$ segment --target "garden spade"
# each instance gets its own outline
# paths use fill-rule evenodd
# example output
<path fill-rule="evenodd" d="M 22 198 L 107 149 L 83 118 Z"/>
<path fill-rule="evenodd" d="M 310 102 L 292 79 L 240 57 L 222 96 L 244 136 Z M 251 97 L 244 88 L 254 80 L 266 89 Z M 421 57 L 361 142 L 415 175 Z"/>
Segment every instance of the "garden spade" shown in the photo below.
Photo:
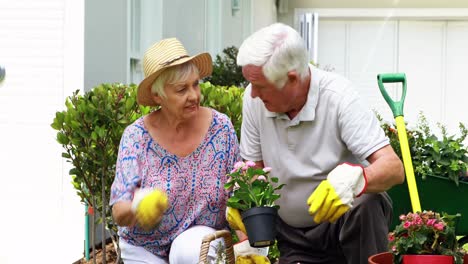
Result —
<path fill-rule="evenodd" d="M 410 198 L 413 212 L 421 212 L 421 207 L 416 183 L 414 173 L 407 135 L 403 114 L 403 107 L 406 94 L 406 75 L 403 73 L 386 73 L 377 75 L 379 88 L 385 100 L 391 108 L 396 124 L 403 160 Z M 400 100 L 395 102 L 388 94 L 384 85 L 384 83 L 402 83 L 402 91 Z"/>

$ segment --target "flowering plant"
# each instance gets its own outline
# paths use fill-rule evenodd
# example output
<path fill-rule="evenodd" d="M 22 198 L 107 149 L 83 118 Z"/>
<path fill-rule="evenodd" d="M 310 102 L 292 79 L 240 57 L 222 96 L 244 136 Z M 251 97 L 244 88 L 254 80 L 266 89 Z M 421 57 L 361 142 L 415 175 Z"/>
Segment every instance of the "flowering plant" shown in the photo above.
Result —
<path fill-rule="evenodd" d="M 279 206 L 274 203 L 280 196 L 276 191 L 282 188 L 284 184 L 277 185 L 278 181 L 278 178 L 268 176 L 271 169 L 270 167 L 260 168 L 255 168 L 255 163 L 251 161 L 245 162 L 237 162 L 234 166 L 234 168 L 228 176 L 230 177 L 230 181 L 223 186 L 227 190 L 234 189 L 232 196 L 228 199 L 227 204 L 230 207 L 244 211 L 253 207 L 272 207 L 279 208 Z"/>
<path fill-rule="evenodd" d="M 463 251 L 458 244 L 455 232 L 455 218 L 460 216 L 460 214 L 454 215 L 450 215 L 443 213 L 443 217 L 438 213 L 431 211 L 424 211 L 400 216 L 401 223 L 397 226 L 393 232 L 390 232 L 388 237 L 390 250 L 394 255 L 396 263 L 401 263 L 402 256 L 411 254 L 424 255 L 449 255 L 455 257 L 455 263 L 462 263 L 463 259 Z"/>

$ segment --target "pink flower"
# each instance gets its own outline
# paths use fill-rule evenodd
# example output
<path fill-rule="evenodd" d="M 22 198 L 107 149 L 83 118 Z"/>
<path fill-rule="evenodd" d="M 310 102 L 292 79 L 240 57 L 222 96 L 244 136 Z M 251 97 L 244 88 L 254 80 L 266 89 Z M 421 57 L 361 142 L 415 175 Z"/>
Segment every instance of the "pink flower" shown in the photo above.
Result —
<path fill-rule="evenodd" d="M 437 230 L 442 231 L 444 228 L 444 223 L 437 223 L 435 224 L 434 225 L 434 226 Z"/>
<path fill-rule="evenodd" d="M 234 171 L 235 171 L 245 166 L 245 163 L 241 161 L 237 162 L 236 162 L 234 166 Z"/>
<path fill-rule="evenodd" d="M 255 165 L 255 162 L 251 161 L 246 161 L 245 165 L 248 167 L 255 167 L 256 163 Z"/>
<path fill-rule="evenodd" d="M 436 220 L 437 219 L 429 219 L 427 222 L 427 226 L 433 226 L 435 224 Z"/>
<path fill-rule="evenodd" d="M 265 167 L 264 169 L 263 167 L 263 171 L 266 173 L 270 172 L 272 169 L 271 167 Z"/>
<path fill-rule="evenodd" d="M 389 233 L 388 240 L 391 241 L 389 242 L 394 241 L 395 237 L 393 233 L 391 233 L 390 235 Z"/>
<path fill-rule="evenodd" d="M 406 215 L 403 214 L 399 216 L 399 219 L 402 221 L 406 220 Z"/>
<path fill-rule="evenodd" d="M 410 227 L 411 227 L 412 223 L 408 221 L 406 221 L 403 226 L 406 230 L 407 229 Z"/>
<path fill-rule="evenodd" d="M 392 246 L 392 251 L 396 252 L 397 250 L 396 246 Z"/>
<path fill-rule="evenodd" d="M 261 176 L 258 176 L 257 180 L 258 178 L 258 180 L 266 182 L 266 177 L 263 175 L 259 175 Z"/>

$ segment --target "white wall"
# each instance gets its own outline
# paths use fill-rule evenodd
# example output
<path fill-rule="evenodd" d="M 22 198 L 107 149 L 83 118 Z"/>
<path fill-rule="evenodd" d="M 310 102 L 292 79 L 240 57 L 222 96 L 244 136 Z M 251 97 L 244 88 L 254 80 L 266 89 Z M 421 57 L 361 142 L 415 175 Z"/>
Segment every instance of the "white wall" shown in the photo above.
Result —
<path fill-rule="evenodd" d="M 367 0 L 355 0 L 351 1 L 347 0 L 336 0 L 332 1 L 328 0 L 279 0 L 286 2 L 289 11 L 278 16 L 278 21 L 286 24 L 293 25 L 294 21 L 294 15 L 295 9 L 302 8 L 468 8 L 468 1 L 464 0 L 448 0 L 444 1 L 436 0 Z"/>
<path fill-rule="evenodd" d="M 411 127 L 415 127 L 420 111 L 429 119 L 434 132 L 439 133 L 437 121 L 447 126 L 449 134 L 459 134 L 458 125 L 460 121 L 468 125 L 468 115 L 464 114 L 464 102 L 468 96 L 468 87 L 463 79 L 468 65 L 468 51 L 466 47 L 468 39 L 468 9 L 427 9 L 415 8 L 389 9 L 383 8 L 375 9 L 318 8 L 320 9 L 298 9 L 298 14 L 306 11 L 319 13 L 318 42 L 318 63 L 321 68 L 331 68 L 350 79 L 370 106 L 381 114 L 388 121 L 393 121 L 393 115 L 378 89 L 376 77 L 378 73 L 404 72 L 407 77 L 407 92 L 404 107 L 405 119 Z M 401 97 L 401 88 L 387 85 L 388 90 L 396 101 Z"/>
<path fill-rule="evenodd" d="M 2 238 L 0 242 L 0 263 L 34 263 L 46 259 L 54 263 L 70 263 L 79 259 L 83 249 L 83 237 L 84 209 L 71 185 L 67 169 L 61 156 L 62 148 L 55 140 L 55 132 L 50 126 L 56 111 L 63 108 L 65 96 L 73 90 L 83 88 L 83 30 L 84 6 L 83 1 L 69 0 L 19 0 L 15 1 L 0 1 L 0 63 L 6 67 L 6 80 L 0 84 L 0 157 L 2 188 L 0 199 L 2 203 L 2 214 L 0 221 L 2 228 Z"/>
<path fill-rule="evenodd" d="M 85 81 L 84 86 L 86 91 L 102 83 L 121 82 L 126 83 L 129 77 L 129 66 L 128 62 L 129 54 L 129 48 L 128 15 L 129 14 L 127 6 L 130 1 L 124 0 L 101 0 L 97 1 L 91 0 L 85 0 Z"/>

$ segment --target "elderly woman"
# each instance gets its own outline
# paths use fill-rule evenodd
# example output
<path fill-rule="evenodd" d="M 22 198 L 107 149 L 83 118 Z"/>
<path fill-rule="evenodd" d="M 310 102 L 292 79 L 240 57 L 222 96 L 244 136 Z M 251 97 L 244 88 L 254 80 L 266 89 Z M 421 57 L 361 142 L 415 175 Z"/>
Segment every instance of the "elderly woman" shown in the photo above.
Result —
<path fill-rule="evenodd" d="M 112 185 L 110 202 L 114 219 L 119 228 L 121 255 L 124 263 L 197 263 L 202 239 L 206 235 L 227 227 L 225 216 L 225 208 L 228 195 L 223 188 L 227 178 L 226 174 L 232 170 L 235 162 L 240 159 L 238 141 L 231 122 L 227 116 L 212 109 L 200 106 L 201 94 L 198 80 L 212 74 L 212 60 L 207 52 L 190 57 L 181 43 L 175 38 L 161 40 L 149 48 L 145 54 L 143 62 L 145 78 L 138 86 L 137 101 L 140 105 L 161 107 L 157 110 L 140 118 L 126 128 L 122 136 L 116 166 L 116 175 Z M 213 244 L 208 257 L 215 258 L 217 242 Z"/>

